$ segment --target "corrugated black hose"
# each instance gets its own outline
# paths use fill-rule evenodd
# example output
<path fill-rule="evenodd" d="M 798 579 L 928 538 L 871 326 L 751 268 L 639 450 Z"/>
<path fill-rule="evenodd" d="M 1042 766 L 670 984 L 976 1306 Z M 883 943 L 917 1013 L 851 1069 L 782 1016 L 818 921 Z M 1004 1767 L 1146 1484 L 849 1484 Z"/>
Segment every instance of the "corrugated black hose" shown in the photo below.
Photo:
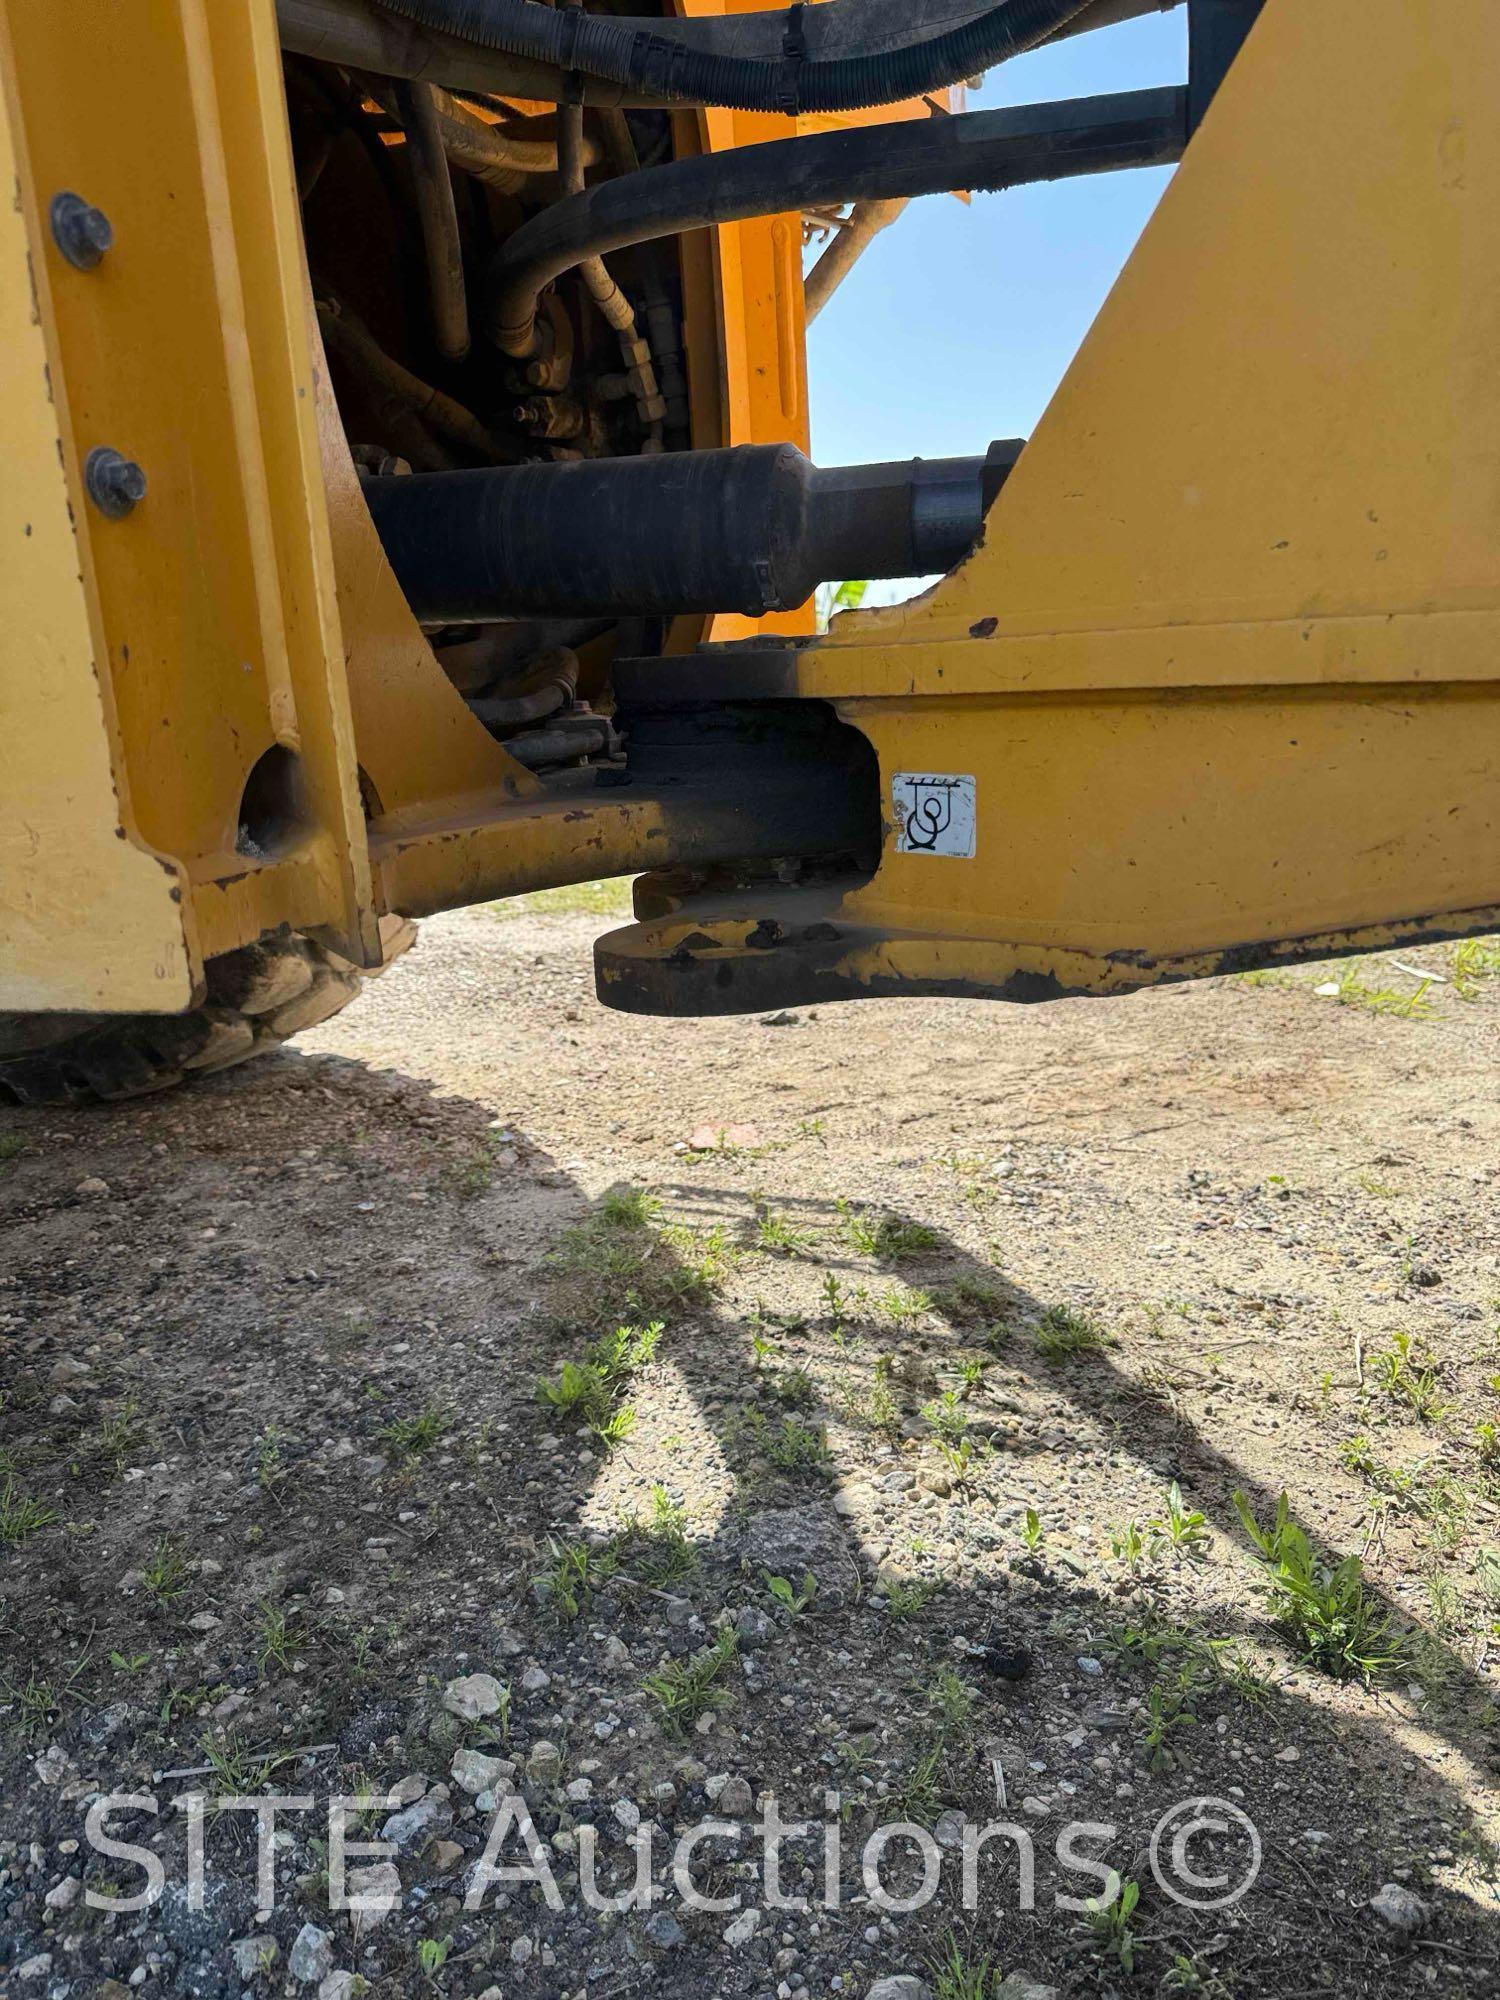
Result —
<path fill-rule="evenodd" d="M 849 111 L 903 100 L 948 87 L 1041 44 L 1090 6 L 1093 0 L 1004 0 L 964 24 L 905 47 L 826 60 L 808 57 L 802 0 L 776 13 L 785 23 L 779 60 L 725 55 L 688 48 L 657 31 L 655 23 L 545 8 L 530 0 L 382 0 L 391 11 L 468 42 L 661 97 L 701 104 L 781 113 Z"/>

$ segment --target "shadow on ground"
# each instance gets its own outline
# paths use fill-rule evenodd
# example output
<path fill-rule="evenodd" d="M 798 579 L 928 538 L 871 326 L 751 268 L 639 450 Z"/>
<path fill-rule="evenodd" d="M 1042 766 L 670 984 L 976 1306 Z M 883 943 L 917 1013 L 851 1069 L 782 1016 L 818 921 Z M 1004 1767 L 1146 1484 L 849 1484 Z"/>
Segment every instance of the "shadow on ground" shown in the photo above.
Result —
<path fill-rule="evenodd" d="M 0 1221 L 9 1245 L 0 1340 L 6 1542 L 0 1557 L 1 1964 L 47 1993 L 106 1991 L 109 1979 L 205 1996 L 276 1990 L 301 1925 L 327 1929 L 334 1961 L 385 1994 L 861 1994 L 881 1971 L 917 1972 L 950 1945 L 1077 1993 L 1329 1994 L 1479 1992 L 1500 1962 L 1491 1914 L 1415 1873 L 1431 1847 L 1473 1844 L 1463 1765 L 1495 1753 L 1486 1692 L 1455 1653 L 1421 1725 L 1436 1747 L 1423 1763 L 1407 1703 L 1356 1691 L 1331 1710 L 1305 1668 L 1288 1687 L 1237 1667 L 1220 1642 L 1272 1657 L 1247 1587 L 1210 1619 L 1186 1615 L 1195 1568 L 1165 1565 L 1160 1580 L 1023 1546 L 1021 1506 L 1055 1411 L 1069 1411 L 1203 1512 L 1219 1553 L 1246 1540 L 1228 1496 L 1239 1486 L 1266 1520 L 1278 1496 L 1102 1350 L 1043 1364 L 1026 1330 L 1047 1307 L 944 1238 L 900 1259 L 819 1252 L 840 1290 L 809 1310 L 731 1311 L 721 1291 L 756 1214 L 741 1191 L 690 1182 L 665 1190 L 661 1216 L 622 1189 L 595 1201 L 489 1108 L 355 1062 L 287 1052 L 179 1095 L 96 1112 L 0 1115 L 18 1150 L 0 1173 Z M 714 1811 L 726 1774 L 819 1825 L 783 1861 L 788 1894 L 817 1897 L 824 1883 L 825 1791 L 841 1795 L 843 1908 L 771 1913 L 736 1945 L 725 1914 L 602 1918 L 577 1905 L 574 1827 L 598 1822 L 607 1884 L 625 1881 L 627 1801 L 671 1836 Z M 275 1913 L 257 1925 L 253 1829 L 240 1817 L 211 1821 L 205 1908 L 190 1907 L 175 1796 L 191 1790 L 328 1794 L 420 1778 L 440 1786 L 400 1862 L 403 1907 L 362 1937 L 329 1913 L 319 1814 L 288 1818 Z M 902 1916 L 863 1900 L 858 1851 L 877 1823 L 955 1814 L 1025 1825 L 1038 1848 L 1038 1907 L 1022 1914 L 1007 1842 L 988 1851 L 978 1911 L 963 1910 L 952 1851 L 935 1902 Z M 1165 1809 L 1209 1792 L 1235 1801 L 1261 1830 L 1263 1866 L 1245 1901 L 1199 1912 L 1160 1892 L 1144 1850 Z M 513 1762 L 566 1899 L 561 1912 L 517 1886 L 462 1907 L 485 1821 L 448 1773 L 464 1747 Z M 1142 1883 L 1134 1965 L 1051 1892 L 1092 1893 L 1052 1865 L 1056 1829 L 1072 1820 L 1116 1830 L 1082 1843 Z M 138 1916 L 105 1916 L 64 1885 L 134 1887 L 133 1864 L 72 1845 L 98 1792 L 151 1792 L 163 1805 L 114 1822 L 166 1860 L 167 1893 Z M 535 1391 L 618 1326 L 662 1322 L 656 1356 L 611 1384 L 593 1419 L 636 1413 L 614 1450 Z M 753 1841 L 700 1849 L 700 1884 L 753 1901 Z M 480 1671 L 508 1684 L 508 1707 L 467 1726 L 442 1706 L 447 1682 Z M 1430 1907 L 1420 1932 L 1392 1932 L 1367 1902 L 1403 1869 Z M 887 1277 L 921 1284 L 938 1304 L 902 1322 L 857 1299 Z M 919 1413 L 948 1390 L 973 1462 L 955 1470 Z M 246 1936 L 280 1943 L 275 1971 L 245 1976 L 228 1947 Z M 979 1320 L 1008 1329 L 982 1382 L 961 1373 L 982 1351 Z M 767 1576 L 817 1588 L 798 1613 L 777 1602 Z M 919 1871 L 898 1842 L 885 1877 L 895 1893 Z"/>

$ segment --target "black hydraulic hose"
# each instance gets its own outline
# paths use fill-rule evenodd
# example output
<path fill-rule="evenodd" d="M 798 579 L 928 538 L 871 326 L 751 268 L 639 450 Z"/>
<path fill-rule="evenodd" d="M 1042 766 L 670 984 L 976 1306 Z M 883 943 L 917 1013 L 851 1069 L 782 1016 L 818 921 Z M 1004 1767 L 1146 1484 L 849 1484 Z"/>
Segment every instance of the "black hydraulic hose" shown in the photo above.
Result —
<path fill-rule="evenodd" d="M 916 97 L 950 86 L 1047 41 L 1091 5 L 1091 0 L 1003 0 L 965 23 L 907 46 L 820 60 L 807 54 L 808 10 L 799 0 L 771 17 L 784 23 L 779 60 L 715 53 L 685 46 L 662 31 L 662 24 L 546 8 L 531 0 L 383 0 L 388 9 L 460 40 L 665 98 L 701 104 L 790 114 L 855 110 Z"/>
<path fill-rule="evenodd" d="M 470 699 L 470 710 L 491 729 L 517 727 L 546 719 L 575 699 L 580 668 L 576 654 L 566 647 L 559 646 L 547 650 L 534 664 L 524 688 Z"/>
<path fill-rule="evenodd" d="M 408 138 L 408 157 L 416 193 L 418 213 L 428 271 L 434 339 L 440 354 L 449 361 L 464 359 L 471 345 L 463 256 L 453 188 L 440 117 L 441 93 L 431 84 L 412 82 L 397 87 Z"/>
<path fill-rule="evenodd" d="M 668 99 L 575 71 L 569 72 L 422 26 L 414 17 L 371 4 L 371 0 L 275 0 L 283 48 L 362 74 L 421 79 L 450 87 L 560 102 L 580 96 L 590 106 L 657 106 L 686 100 Z M 918 44 L 987 10 L 994 0 L 841 0 L 841 4 L 814 6 L 799 17 L 809 60 L 828 61 L 854 54 L 872 56 Z M 624 24 L 703 57 L 753 58 L 773 69 L 782 63 L 789 16 L 785 10 L 774 13 L 725 14 L 635 21 Z M 1047 38 L 1048 43 L 1179 4 L 1184 0 L 1091 0 Z"/>
<path fill-rule="evenodd" d="M 897 199 L 960 189 L 989 190 L 1134 166 L 1169 164 L 1180 158 L 1187 141 L 1188 99 L 1182 88 L 1165 88 L 779 140 L 686 159 L 600 183 L 551 207 L 512 234 L 490 267 L 483 310 L 484 331 L 506 354 L 522 360 L 535 353 L 537 304 L 543 288 L 583 259 L 689 229 L 836 202 Z"/>
<path fill-rule="evenodd" d="M 881 578 L 934 574 L 960 561 L 981 533 L 985 514 L 1023 450 L 1011 439 L 982 457 L 818 469 L 791 445 L 748 446 L 365 479 L 362 489 L 386 554 L 416 617 L 429 626 L 523 617 L 663 615 L 735 610 L 753 616 L 803 603 L 821 581 L 850 576 Z"/>

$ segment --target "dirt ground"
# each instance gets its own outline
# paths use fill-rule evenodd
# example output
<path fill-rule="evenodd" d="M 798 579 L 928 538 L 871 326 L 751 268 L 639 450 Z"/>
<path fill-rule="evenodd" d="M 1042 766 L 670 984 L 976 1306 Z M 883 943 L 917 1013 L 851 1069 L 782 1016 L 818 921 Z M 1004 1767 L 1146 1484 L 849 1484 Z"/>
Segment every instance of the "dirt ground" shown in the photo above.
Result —
<path fill-rule="evenodd" d="M 616 898 L 576 894 L 444 917 L 359 1005 L 282 1053 L 172 1094 L 104 1110 L 0 1115 L 0 1994 L 620 1996 L 984 2000 L 1044 1994 L 1383 1995 L 1500 1993 L 1500 1432 L 1500 952 L 1449 950 L 1048 1008 L 894 1001 L 695 1025 L 613 1016 L 594 1002 L 588 948 Z M 351 1837 L 395 1844 L 366 1883 L 394 1906 L 355 1918 L 337 1908 L 325 1799 L 397 1794 L 359 1810 Z M 495 1807 L 521 1797 L 555 1883 L 502 1881 L 469 1908 Z M 85 1823 L 100 1794 L 136 1795 L 106 1826 L 162 1862 L 164 1893 L 137 1912 L 97 1908 L 142 1886 L 140 1859 L 99 1850 Z M 591 1910 L 579 1890 L 592 1825 L 603 1893 L 627 1886 L 643 1828 L 665 1896 L 650 1910 Z M 904 1912 L 928 1856 L 897 1835 L 872 1893 L 860 1863 L 871 1830 L 897 1821 L 924 1828 L 942 1868 L 933 1900 Z M 755 1819 L 769 1793 L 806 1830 L 781 1849 L 784 1908 L 768 1907 Z M 671 1843 L 705 1817 L 731 1825 L 692 1855 L 696 1907 L 670 1888 Z M 259 1882 L 255 1822 L 226 1797 L 289 1793 Z M 962 1822 L 1016 1824 L 984 1848 L 965 1908 Z M 1121 1880 L 1102 1913 L 1058 1906 L 1100 1892 L 1077 1855 L 1101 1856 Z M 188 1796 L 204 1799 L 202 1893 L 190 1885 Z M 1267 1561 L 1234 1493 L 1267 1533 L 1284 1492 L 1289 1526 Z M 1035 1907 L 1022 1909 L 1026 1841 L 1035 1847 Z"/>

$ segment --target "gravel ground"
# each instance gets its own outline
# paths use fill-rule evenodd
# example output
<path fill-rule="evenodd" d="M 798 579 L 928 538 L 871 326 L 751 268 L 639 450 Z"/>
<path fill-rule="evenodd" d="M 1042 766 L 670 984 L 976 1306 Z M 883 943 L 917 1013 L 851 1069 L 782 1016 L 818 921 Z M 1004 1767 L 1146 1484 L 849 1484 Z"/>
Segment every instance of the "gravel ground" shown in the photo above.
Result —
<path fill-rule="evenodd" d="M 281 1054 L 169 1095 L 101 1111 L 0 1114 L 0 1995 L 620 1996 L 978 2000 L 1056 1994 L 1366 1995 L 1499 1993 L 1500 1547 L 1500 951 L 1448 951 L 1031 1010 L 953 1002 L 882 1003 L 706 1024 L 636 1021 L 595 1005 L 587 951 L 614 898 L 572 893 L 439 919 L 365 1001 Z M 348 1889 L 385 1908 L 343 1911 L 326 1800 L 358 1799 L 348 1837 L 394 1850 L 350 1859 Z M 258 1874 L 256 1821 L 227 1798 L 287 1794 Z M 770 1797 L 796 1833 L 778 1851 L 781 1907 L 765 1890 Z M 649 1841 L 653 1907 L 589 1908 L 629 1888 Z M 672 1884 L 674 1844 L 705 1819 L 730 1830 L 701 1840 Z M 141 1890 L 151 1854 L 163 1892 L 137 1911 L 102 1907 Z M 964 1893 L 965 1828 L 1011 1824 L 983 1844 Z M 102 1794 L 134 1795 L 104 1818 L 113 1854 L 86 1830 Z M 861 1868 L 870 1834 L 899 1822 L 882 1870 Z"/>

